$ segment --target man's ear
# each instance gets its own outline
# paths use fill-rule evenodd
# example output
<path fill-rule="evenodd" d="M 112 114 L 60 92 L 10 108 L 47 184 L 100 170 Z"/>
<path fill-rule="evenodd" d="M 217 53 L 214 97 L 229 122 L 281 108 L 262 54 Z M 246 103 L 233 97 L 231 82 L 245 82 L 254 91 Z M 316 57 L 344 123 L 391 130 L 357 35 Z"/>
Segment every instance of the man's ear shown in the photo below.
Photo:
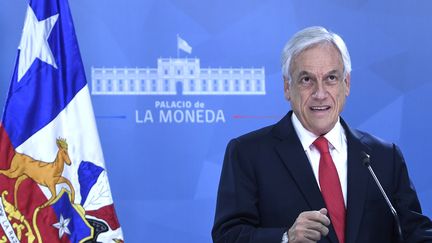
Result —
<path fill-rule="evenodd" d="M 290 87 L 289 80 L 286 78 L 284 78 L 284 93 L 285 99 L 289 101 L 290 99 Z"/>
<path fill-rule="evenodd" d="M 347 74 L 344 80 L 345 84 L 345 96 L 348 96 L 350 93 L 350 73 L 347 73 Z"/>

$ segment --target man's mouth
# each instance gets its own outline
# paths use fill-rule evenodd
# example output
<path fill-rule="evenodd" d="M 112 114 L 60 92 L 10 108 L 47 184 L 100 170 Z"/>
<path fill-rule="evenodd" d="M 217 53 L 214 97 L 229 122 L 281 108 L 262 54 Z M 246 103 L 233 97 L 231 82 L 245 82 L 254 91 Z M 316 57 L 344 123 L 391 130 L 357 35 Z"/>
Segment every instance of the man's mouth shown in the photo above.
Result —
<path fill-rule="evenodd" d="M 330 106 L 325 105 L 323 106 L 312 106 L 309 108 L 313 111 L 326 111 L 330 109 Z"/>

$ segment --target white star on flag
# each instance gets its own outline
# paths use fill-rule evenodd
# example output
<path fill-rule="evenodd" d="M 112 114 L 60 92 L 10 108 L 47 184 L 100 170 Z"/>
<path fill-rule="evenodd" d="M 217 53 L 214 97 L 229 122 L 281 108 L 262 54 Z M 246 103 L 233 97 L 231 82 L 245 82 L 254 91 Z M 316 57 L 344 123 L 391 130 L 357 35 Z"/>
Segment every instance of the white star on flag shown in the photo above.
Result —
<path fill-rule="evenodd" d="M 59 229 L 59 239 L 61 239 L 64 234 L 65 233 L 70 235 L 71 233 L 68 228 L 67 228 L 70 221 L 70 218 L 64 219 L 61 213 L 60 216 L 60 221 L 57 223 L 53 224 L 54 227 L 58 229 Z"/>
<path fill-rule="evenodd" d="M 48 39 L 52 30 L 54 26 L 57 21 L 59 14 L 54 15 L 44 20 L 40 21 L 39 22 L 32 9 L 29 5 L 27 9 L 26 19 L 24 25 L 23 32 L 19 48 L 21 51 L 19 56 L 18 71 L 18 83 L 24 75 L 32 65 L 36 58 L 38 58 L 42 61 L 57 68 L 54 58 L 48 43 Z"/>

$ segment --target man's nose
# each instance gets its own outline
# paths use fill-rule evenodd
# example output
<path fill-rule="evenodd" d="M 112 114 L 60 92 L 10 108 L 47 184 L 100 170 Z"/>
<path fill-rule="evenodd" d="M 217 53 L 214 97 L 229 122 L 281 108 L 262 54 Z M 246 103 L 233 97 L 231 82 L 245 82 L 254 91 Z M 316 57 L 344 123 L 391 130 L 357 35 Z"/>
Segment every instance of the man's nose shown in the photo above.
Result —
<path fill-rule="evenodd" d="M 325 86 L 322 81 L 318 81 L 315 86 L 314 88 L 313 97 L 317 99 L 323 99 L 327 97 L 327 91 Z"/>

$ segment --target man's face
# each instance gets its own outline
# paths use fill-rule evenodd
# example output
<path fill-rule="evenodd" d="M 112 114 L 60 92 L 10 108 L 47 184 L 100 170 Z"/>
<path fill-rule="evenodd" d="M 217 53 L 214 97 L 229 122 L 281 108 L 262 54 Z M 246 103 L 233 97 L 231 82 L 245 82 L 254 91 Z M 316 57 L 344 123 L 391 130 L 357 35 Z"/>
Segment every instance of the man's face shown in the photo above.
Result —
<path fill-rule="evenodd" d="M 343 64 L 341 56 L 337 49 L 331 44 L 326 43 L 313 46 L 303 51 L 293 59 L 290 72 L 292 79 L 290 84 L 286 78 L 284 85 L 284 91 L 286 99 L 290 101 L 292 109 L 304 127 L 309 131 L 318 136 L 325 134 L 334 127 L 343 108 L 346 98 L 349 94 L 350 90 L 350 74 L 347 74 L 345 78 L 343 72 Z"/>

